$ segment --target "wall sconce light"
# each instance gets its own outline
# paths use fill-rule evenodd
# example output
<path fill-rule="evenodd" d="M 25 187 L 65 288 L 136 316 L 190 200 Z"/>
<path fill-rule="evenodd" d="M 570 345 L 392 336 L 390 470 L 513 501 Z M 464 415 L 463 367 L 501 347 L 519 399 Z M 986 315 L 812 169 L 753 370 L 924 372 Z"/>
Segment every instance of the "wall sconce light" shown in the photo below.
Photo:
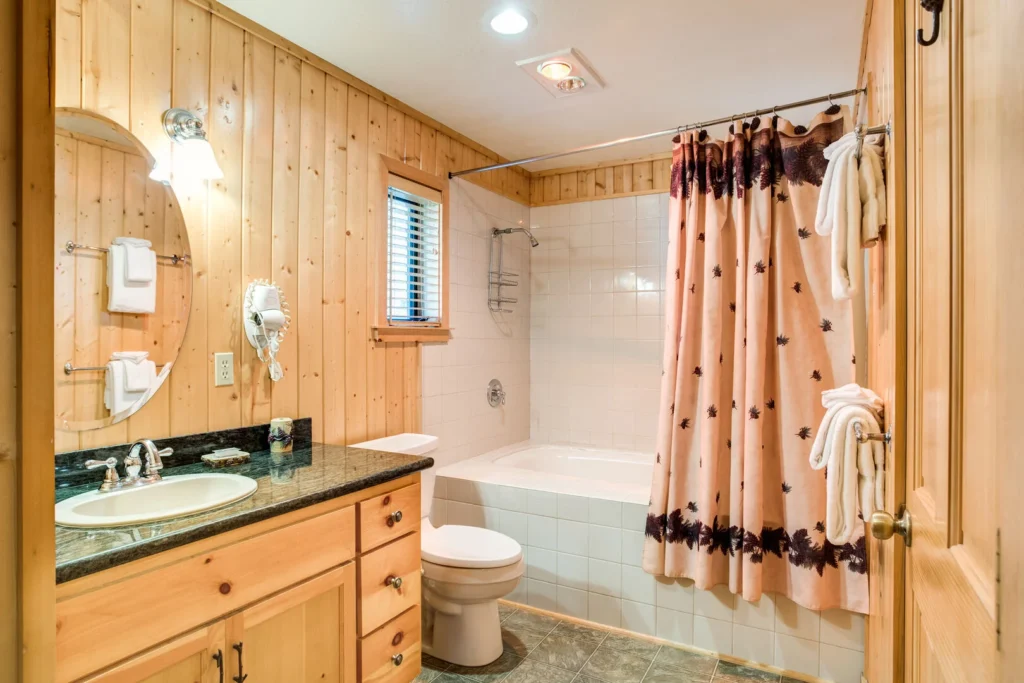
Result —
<path fill-rule="evenodd" d="M 177 145 L 176 154 L 182 155 L 184 161 L 183 166 L 193 178 L 201 180 L 213 180 L 223 178 L 223 173 L 217 162 L 212 147 L 208 141 L 200 119 L 188 110 L 177 108 L 173 108 L 166 111 L 163 118 L 165 132 Z M 158 163 L 150 174 L 150 178 L 162 182 L 169 182 L 169 174 L 167 169 Z"/>

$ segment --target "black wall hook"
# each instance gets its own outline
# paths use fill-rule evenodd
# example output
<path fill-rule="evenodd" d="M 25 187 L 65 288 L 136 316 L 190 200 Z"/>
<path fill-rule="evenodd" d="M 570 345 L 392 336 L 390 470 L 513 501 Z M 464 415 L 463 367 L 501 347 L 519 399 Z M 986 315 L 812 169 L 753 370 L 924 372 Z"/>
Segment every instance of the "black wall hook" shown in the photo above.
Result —
<path fill-rule="evenodd" d="M 923 46 L 930 46 L 936 42 L 940 33 L 940 16 L 943 8 L 944 0 L 921 0 L 922 8 L 932 13 L 932 35 L 929 39 L 924 39 L 923 30 L 919 28 L 917 32 L 917 42 Z"/>

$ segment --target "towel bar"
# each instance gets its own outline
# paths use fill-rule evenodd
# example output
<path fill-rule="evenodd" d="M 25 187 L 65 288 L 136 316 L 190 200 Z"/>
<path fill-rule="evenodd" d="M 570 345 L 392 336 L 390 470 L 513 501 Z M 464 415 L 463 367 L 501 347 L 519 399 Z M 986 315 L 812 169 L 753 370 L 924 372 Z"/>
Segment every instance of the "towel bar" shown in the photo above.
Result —
<path fill-rule="evenodd" d="M 69 240 L 65 245 L 65 249 L 67 253 L 72 254 L 77 250 L 84 250 L 106 253 L 110 252 L 108 248 L 88 246 L 75 243 Z M 180 263 L 190 263 L 190 257 L 188 254 L 180 255 L 176 254 L 166 255 L 157 254 L 156 258 L 169 261 L 173 265 L 177 265 Z"/>
<path fill-rule="evenodd" d="M 63 365 L 64 374 L 69 375 L 74 372 L 91 371 L 105 371 L 107 366 L 74 367 L 70 360 Z M 156 368 L 162 368 L 166 364 L 156 364 Z"/>
<path fill-rule="evenodd" d="M 870 441 L 879 441 L 883 442 L 887 445 L 891 444 L 892 437 L 891 432 L 879 433 L 865 433 L 863 432 L 859 423 L 854 423 L 854 427 L 856 438 L 859 443 L 866 443 Z"/>

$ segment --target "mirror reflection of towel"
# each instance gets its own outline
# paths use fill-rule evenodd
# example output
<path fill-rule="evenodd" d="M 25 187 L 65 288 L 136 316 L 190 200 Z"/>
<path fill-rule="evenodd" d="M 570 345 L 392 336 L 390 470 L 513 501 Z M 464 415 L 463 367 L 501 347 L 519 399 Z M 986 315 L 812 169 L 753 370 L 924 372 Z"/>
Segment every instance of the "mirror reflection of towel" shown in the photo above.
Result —
<path fill-rule="evenodd" d="M 113 358 L 106 364 L 104 399 L 105 405 L 112 415 L 120 413 L 131 407 L 146 396 L 156 383 L 155 362 L 144 358 L 139 362 L 129 359 L 117 359 Z M 130 389 L 130 387 L 142 387 L 138 389 Z M 118 355 L 131 355 L 129 354 L 114 354 Z"/>
<path fill-rule="evenodd" d="M 157 280 L 155 275 L 146 282 L 129 282 L 127 271 L 127 263 L 129 256 L 129 249 L 140 251 L 125 244 L 119 244 L 115 241 L 108 249 L 107 267 L 108 307 L 109 312 L 144 313 L 155 313 Z M 155 273 L 155 255 L 150 249 L 143 249 L 153 260 L 152 266 Z"/>

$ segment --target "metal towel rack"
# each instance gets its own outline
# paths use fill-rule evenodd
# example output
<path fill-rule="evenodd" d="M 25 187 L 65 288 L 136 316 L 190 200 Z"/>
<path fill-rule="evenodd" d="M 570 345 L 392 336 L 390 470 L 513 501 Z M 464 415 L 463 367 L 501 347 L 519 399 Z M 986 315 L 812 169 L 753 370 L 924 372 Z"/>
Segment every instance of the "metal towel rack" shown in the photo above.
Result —
<path fill-rule="evenodd" d="M 890 138 L 892 133 L 890 121 L 882 125 L 868 127 L 863 124 L 859 124 L 855 127 L 855 131 L 857 142 L 857 148 L 856 157 L 859 161 L 861 157 L 864 139 L 866 135 L 880 134 L 885 132 L 886 138 Z"/>
<path fill-rule="evenodd" d="M 106 371 L 106 366 L 75 367 L 70 360 L 64 364 L 64 374 L 69 375 L 75 372 L 92 371 Z M 162 368 L 167 364 L 156 364 L 156 368 Z"/>
<path fill-rule="evenodd" d="M 892 440 L 892 435 L 890 430 L 883 433 L 865 433 L 859 423 L 855 422 L 854 425 L 855 434 L 856 438 L 859 443 L 866 443 L 870 441 L 879 441 L 888 446 Z"/>
<path fill-rule="evenodd" d="M 75 243 L 69 240 L 65 245 L 65 249 L 67 253 L 72 254 L 77 250 L 82 250 L 106 253 L 110 252 L 108 248 L 88 246 Z M 155 258 L 168 261 L 173 265 L 177 265 L 181 263 L 190 264 L 190 255 L 186 254 L 180 255 L 177 254 L 165 255 L 158 254 Z"/>

